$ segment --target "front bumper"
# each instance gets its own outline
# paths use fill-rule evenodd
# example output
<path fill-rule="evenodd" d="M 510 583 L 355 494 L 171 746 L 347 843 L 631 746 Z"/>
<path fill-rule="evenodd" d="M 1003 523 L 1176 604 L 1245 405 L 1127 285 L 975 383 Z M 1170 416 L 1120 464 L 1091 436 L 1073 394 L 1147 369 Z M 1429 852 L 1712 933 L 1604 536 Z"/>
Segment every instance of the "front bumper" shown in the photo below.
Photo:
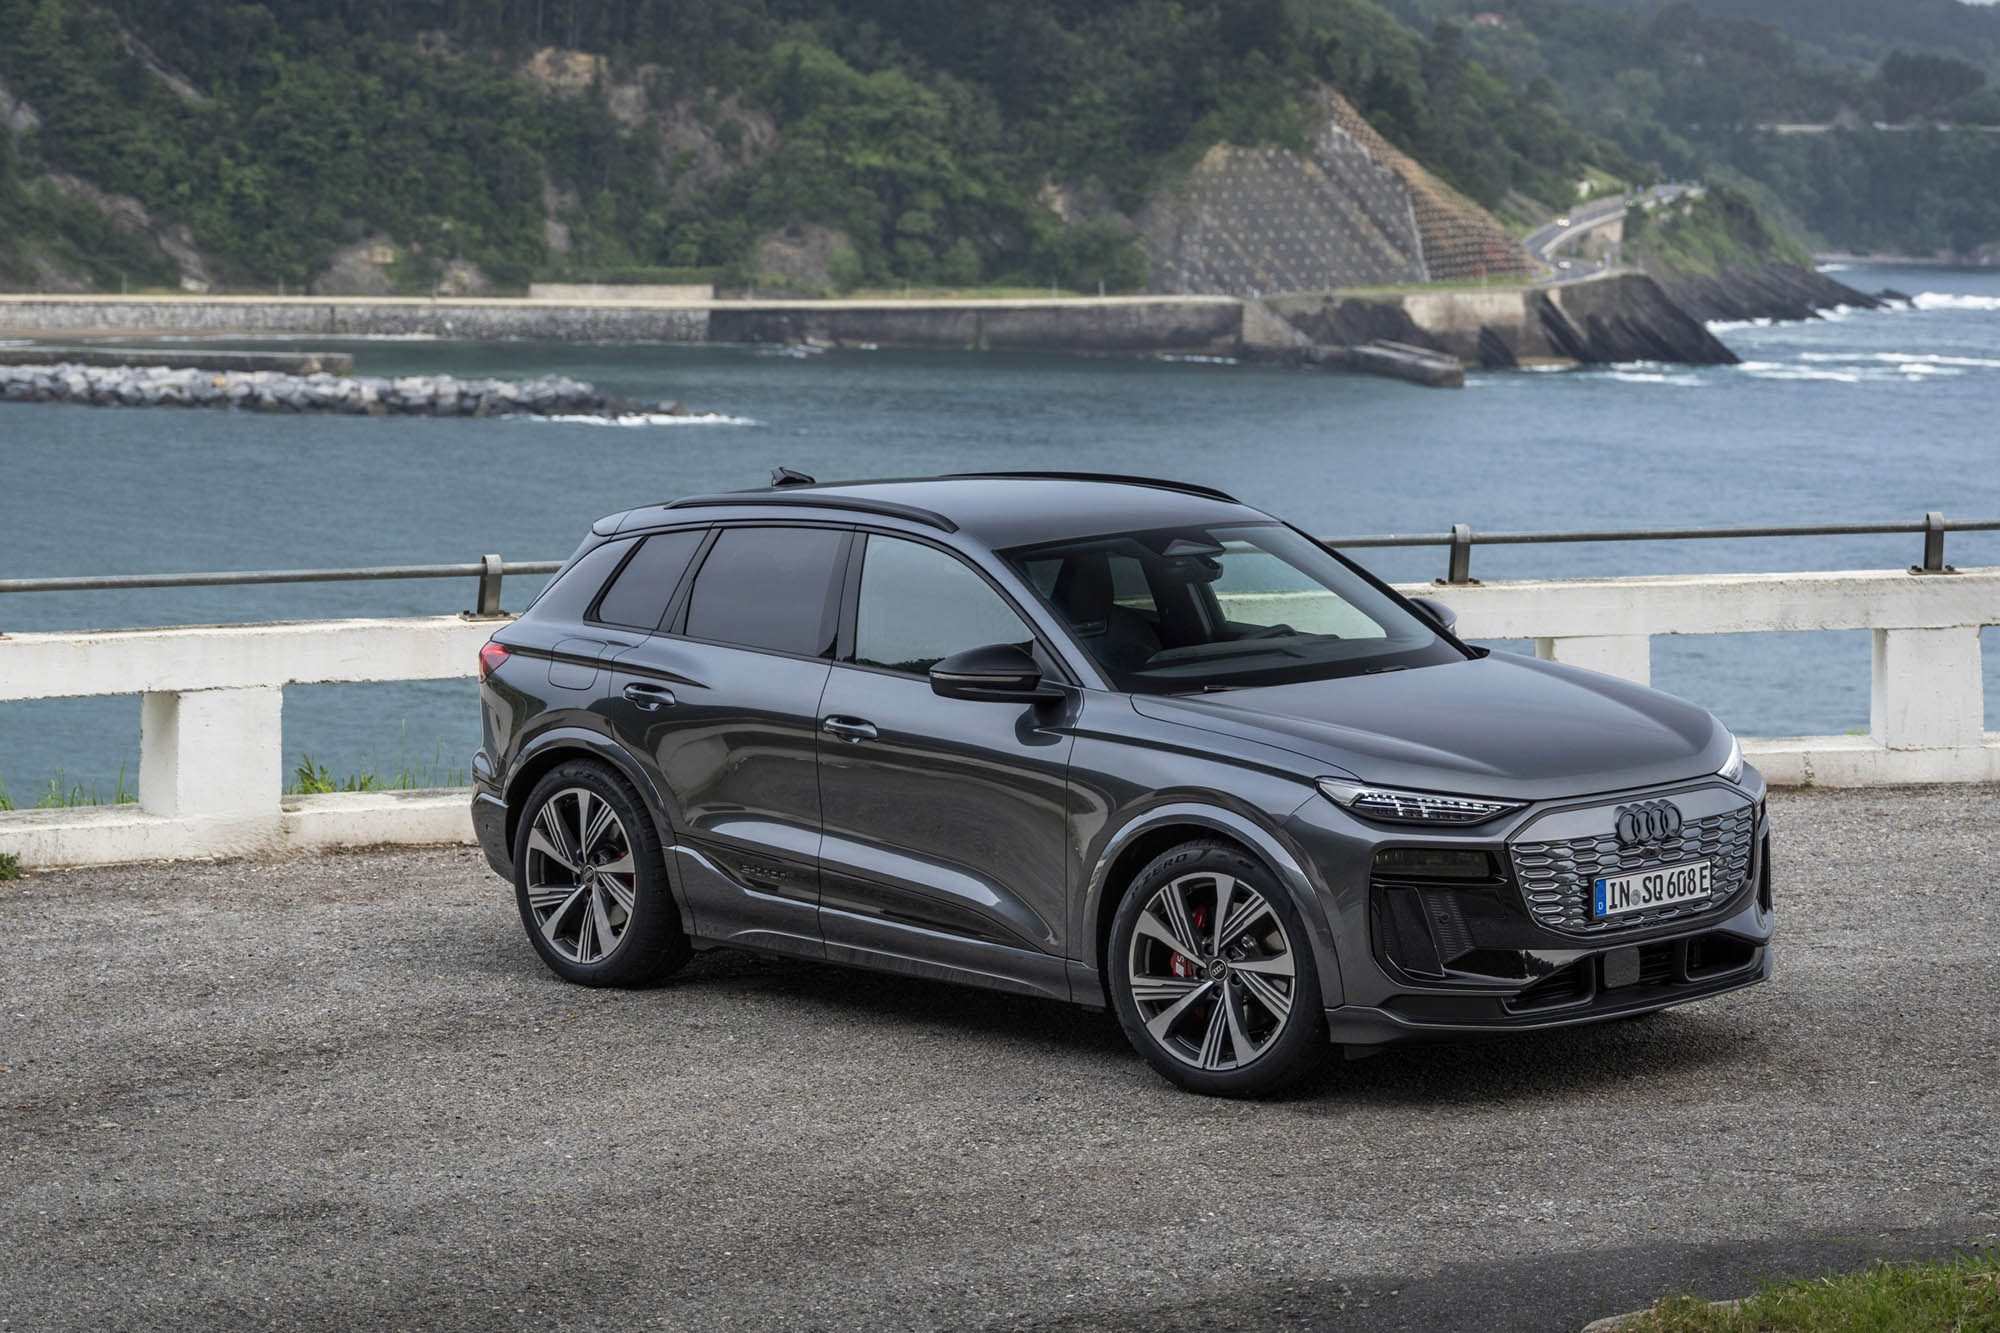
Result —
<path fill-rule="evenodd" d="M 1587 952 L 1554 972 L 1514 991 L 1406 992 L 1390 996 L 1378 1005 L 1341 1005 L 1326 1011 L 1329 1040 L 1339 1045 L 1366 1047 L 1494 1033 L 1541 1030 L 1620 1018 L 1727 993 L 1765 981 L 1772 974 L 1771 912 L 1754 902 L 1731 919 L 1687 935 Z"/>
<path fill-rule="evenodd" d="M 1322 972 L 1329 1039 L 1363 1049 L 1407 1041 L 1567 1026 L 1642 1013 L 1754 985 L 1769 976 L 1774 923 L 1763 781 L 1752 769 L 1741 784 L 1713 778 L 1531 807 L 1493 829 L 1408 831 L 1364 823 L 1328 802 L 1307 803 L 1290 822 L 1320 880 L 1338 975 Z M 1710 861 L 1716 878 L 1713 898 L 1605 919 L 1592 917 L 1588 894 L 1593 875 L 1699 860 Z M 1686 819 L 1676 832 L 1647 843 L 1622 847 L 1613 834 L 1619 806 L 1641 800 L 1673 803 Z M 1409 847 L 1483 853 L 1488 873 L 1450 878 L 1376 860 L 1379 853 Z"/>

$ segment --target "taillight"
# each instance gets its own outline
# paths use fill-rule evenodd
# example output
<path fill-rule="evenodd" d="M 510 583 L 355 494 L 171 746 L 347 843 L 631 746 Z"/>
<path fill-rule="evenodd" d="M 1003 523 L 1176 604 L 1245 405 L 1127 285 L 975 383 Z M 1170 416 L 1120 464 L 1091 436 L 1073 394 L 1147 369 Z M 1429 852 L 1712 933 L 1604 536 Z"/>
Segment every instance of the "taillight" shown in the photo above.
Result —
<path fill-rule="evenodd" d="M 482 681 L 488 678 L 509 656 L 508 648 L 497 642 L 489 641 L 482 646 L 479 652 L 479 676 Z"/>

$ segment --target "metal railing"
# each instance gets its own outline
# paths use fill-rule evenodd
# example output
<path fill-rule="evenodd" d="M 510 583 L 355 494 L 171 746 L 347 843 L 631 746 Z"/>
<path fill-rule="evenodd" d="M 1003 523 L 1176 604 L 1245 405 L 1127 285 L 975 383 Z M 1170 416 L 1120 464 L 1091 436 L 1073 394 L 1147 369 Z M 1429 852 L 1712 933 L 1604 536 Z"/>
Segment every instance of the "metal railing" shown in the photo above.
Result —
<path fill-rule="evenodd" d="M 1476 545 L 1522 545 L 1597 542 L 1701 540 L 1823 536 L 1922 534 L 1924 539 L 1922 563 L 1910 567 L 1913 573 L 1938 574 L 1954 572 L 1944 561 L 1944 535 L 1949 532 L 2000 531 L 2000 519 L 1946 519 L 1940 512 L 1930 511 L 1921 522 L 1906 522 L 1558 531 L 1479 532 L 1464 524 L 1456 524 L 1444 534 L 1379 534 L 1320 538 L 1326 545 L 1349 548 L 1416 547 L 1443 546 L 1450 551 L 1446 583 L 1473 583 L 1470 572 L 1471 548 Z"/>
<path fill-rule="evenodd" d="M 1914 574 L 1947 574 L 1955 572 L 1943 559 L 1946 532 L 2000 531 L 2000 519 L 1948 519 L 1934 510 L 1918 522 L 1902 522 L 1550 531 L 1481 532 L 1461 523 L 1442 533 L 1344 535 L 1319 539 L 1336 548 L 1444 547 L 1449 551 L 1446 584 L 1471 584 L 1471 551 L 1474 546 L 1527 545 L 1600 542 L 1715 540 L 1791 537 L 1917 534 L 1925 538 L 1921 563 L 1909 567 Z M 501 582 L 506 575 L 548 575 L 560 568 L 562 561 L 504 561 L 497 554 L 486 554 L 479 562 L 285 570 L 163 573 L 0 579 L 0 594 L 122 589 L 208 587 L 261 584 L 471 578 L 478 580 L 474 617 L 501 616 Z"/>
<path fill-rule="evenodd" d="M 286 570 L 200 572 L 73 576 L 0 580 L 0 594 L 123 589 L 205 587 L 291 583 L 470 578 L 479 580 L 473 616 L 490 618 L 501 615 L 501 588 L 504 575 L 554 574 L 562 565 L 561 561 L 504 562 L 497 554 L 486 554 L 476 563 L 382 566 Z"/>

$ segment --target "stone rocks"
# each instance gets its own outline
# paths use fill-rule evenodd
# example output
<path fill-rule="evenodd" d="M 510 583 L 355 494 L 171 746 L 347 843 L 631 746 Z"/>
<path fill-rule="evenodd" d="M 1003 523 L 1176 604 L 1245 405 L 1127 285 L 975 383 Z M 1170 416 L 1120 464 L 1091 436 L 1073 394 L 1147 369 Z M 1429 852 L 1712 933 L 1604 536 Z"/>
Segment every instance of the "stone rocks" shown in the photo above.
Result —
<path fill-rule="evenodd" d="M 687 414 L 678 401 L 639 406 L 607 398 L 589 384 L 557 375 L 519 381 L 439 377 L 350 377 L 320 373 L 297 375 L 265 371 L 216 371 L 187 367 L 60 365 L 0 365 L 0 402 L 60 402 L 113 406 L 158 406 L 236 408 L 250 411 L 371 415 L 461 416 Z"/>
<path fill-rule="evenodd" d="M 1654 275 L 1670 301 L 1696 319 L 1705 322 L 1769 319 L 1790 321 L 1816 319 L 1819 311 L 1845 305 L 1857 309 L 1879 308 L 1884 302 L 1820 273 L 1778 260 L 1751 266 L 1726 266 L 1712 274 L 1665 271 Z"/>

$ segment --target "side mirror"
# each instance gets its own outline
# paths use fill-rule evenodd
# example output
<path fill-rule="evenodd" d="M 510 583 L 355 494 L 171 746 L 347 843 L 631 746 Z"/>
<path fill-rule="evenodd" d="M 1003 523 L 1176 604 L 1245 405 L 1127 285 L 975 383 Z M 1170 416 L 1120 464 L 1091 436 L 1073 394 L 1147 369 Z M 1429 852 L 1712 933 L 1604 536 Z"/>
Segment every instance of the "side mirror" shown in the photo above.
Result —
<path fill-rule="evenodd" d="M 928 673 L 933 692 L 941 697 L 980 701 L 1015 702 L 1037 702 L 1061 697 L 1061 690 L 1043 683 L 1041 669 L 1030 654 L 1015 644 L 994 644 L 965 650 L 937 662 Z"/>
<path fill-rule="evenodd" d="M 1434 599 L 1420 596 L 1409 599 L 1414 606 L 1446 633 L 1454 632 L 1456 623 L 1456 613 L 1446 605 Z"/>

